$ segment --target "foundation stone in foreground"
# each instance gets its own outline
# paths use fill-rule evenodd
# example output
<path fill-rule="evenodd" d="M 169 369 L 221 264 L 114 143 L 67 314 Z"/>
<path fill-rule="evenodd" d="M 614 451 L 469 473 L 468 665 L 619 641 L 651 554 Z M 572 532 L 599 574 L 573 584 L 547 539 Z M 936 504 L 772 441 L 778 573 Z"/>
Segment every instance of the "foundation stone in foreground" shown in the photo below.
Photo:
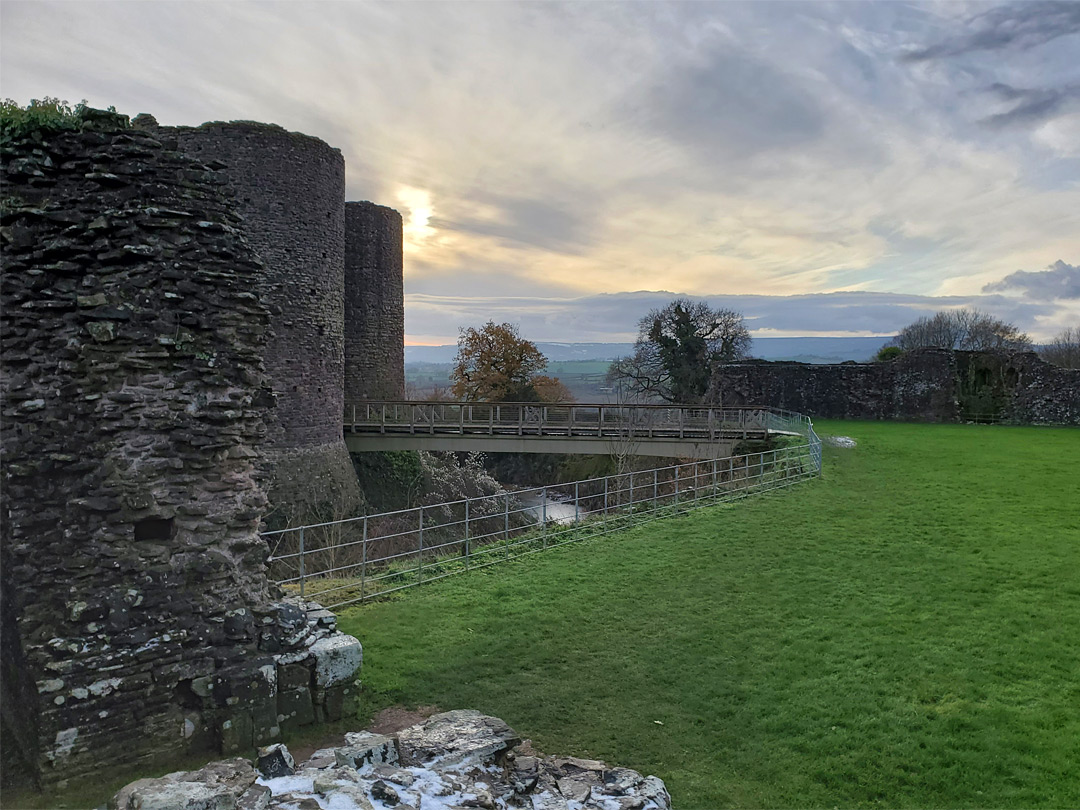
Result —
<path fill-rule="evenodd" d="M 155 810 L 159 808 L 288 808 L 372 810 L 377 807 L 418 808 L 484 808 L 490 810 L 525 807 L 546 810 L 671 810 L 671 800 L 662 779 L 594 760 L 540 755 L 501 720 L 468 709 L 436 714 L 425 722 L 388 736 L 359 732 L 346 735 L 346 746 L 316 751 L 308 761 L 284 774 L 280 763 L 292 760 L 278 748 L 264 752 L 262 775 L 244 758 L 212 763 L 201 770 L 134 782 L 117 793 L 108 805 L 111 810 Z"/>

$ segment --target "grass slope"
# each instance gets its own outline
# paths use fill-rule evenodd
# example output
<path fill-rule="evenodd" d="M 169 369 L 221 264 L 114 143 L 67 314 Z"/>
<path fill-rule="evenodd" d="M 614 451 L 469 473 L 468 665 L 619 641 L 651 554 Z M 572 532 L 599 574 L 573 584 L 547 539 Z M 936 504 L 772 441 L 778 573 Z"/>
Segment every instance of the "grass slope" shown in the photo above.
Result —
<path fill-rule="evenodd" d="M 365 643 L 365 713 L 392 703 L 471 707 L 500 716 L 549 752 L 599 757 L 663 777 L 679 807 L 1080 807 L 1080 430 L 867 423 L 821 423 L 820 432 L 857 437 L 857 450 L 827 450 L 823 480 L 728 506 L 718 507 L 430 586 L 392 601 L 365 606 L 342 616 L 341 626 Z"/>

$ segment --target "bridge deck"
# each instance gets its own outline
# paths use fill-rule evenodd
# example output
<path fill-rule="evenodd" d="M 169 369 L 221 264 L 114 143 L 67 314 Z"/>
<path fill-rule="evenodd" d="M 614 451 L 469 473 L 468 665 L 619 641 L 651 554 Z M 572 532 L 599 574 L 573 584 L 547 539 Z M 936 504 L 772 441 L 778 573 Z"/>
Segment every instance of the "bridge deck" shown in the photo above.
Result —
<path fill-rule="evenodd" d="M 778 435 L 803 435 L 801 416 L 763 408 L 716 408 L 701 406 L 448 402 L 383 401 L 350 403 L 346 408 L 345 432 L 350 451 L 389 449 L 474 450 L 493 452 L 608 453 L 624 444 L 632 454 L 643 455 L 714 457 L 729 453 L 736 442 Z"/>

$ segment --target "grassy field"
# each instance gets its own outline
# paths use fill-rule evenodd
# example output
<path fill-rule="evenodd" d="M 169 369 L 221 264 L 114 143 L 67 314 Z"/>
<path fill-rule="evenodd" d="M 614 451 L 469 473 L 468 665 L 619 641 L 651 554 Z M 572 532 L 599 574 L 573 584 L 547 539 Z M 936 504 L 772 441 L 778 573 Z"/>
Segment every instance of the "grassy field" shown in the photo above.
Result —
<path fill-rule="evenodd" d="M 860 441 L 856 450 L 827 449 L 824 479 L 453 579 L 344 614 L 340 625 L 365 643 L 365 714 L 394 703 L 476 708 L 502 717 L 545 751 L 603 758 L 664 777 L 678 807 L 1078 807 L 1080 798 L 1080 430 L 864 423 L 820 423 L 821 433 L 849 435 Z"/>

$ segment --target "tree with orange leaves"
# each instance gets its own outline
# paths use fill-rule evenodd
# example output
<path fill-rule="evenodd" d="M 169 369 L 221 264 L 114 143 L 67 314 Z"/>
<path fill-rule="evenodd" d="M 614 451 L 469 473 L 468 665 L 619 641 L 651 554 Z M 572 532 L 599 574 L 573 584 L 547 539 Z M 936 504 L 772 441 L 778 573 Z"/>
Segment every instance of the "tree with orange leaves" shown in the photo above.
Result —
<path fill-rule="evenodd" d="M 569 392 L 559 379 L 538 375 L 547 365 L 547 360 L 534 343 L 521 337 L 516 327 L 509 323 L 496 324 L 490 320 L 481 329 L 464 328 L 459 332 L 458 349 L 451 375 L 454 396 L 467 400 L 510 402 L 564 401 Z"/>

